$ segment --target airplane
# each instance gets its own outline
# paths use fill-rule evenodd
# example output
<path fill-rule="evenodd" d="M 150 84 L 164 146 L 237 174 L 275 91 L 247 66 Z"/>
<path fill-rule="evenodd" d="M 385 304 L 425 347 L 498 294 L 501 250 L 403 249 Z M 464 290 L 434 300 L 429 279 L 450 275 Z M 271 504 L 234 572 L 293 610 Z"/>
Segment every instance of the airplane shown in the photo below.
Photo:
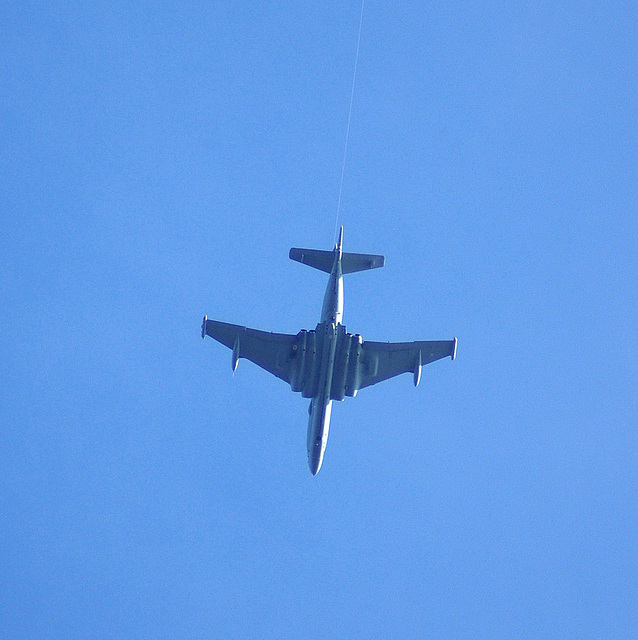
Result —
<path fill-rule="evenodd" d="M 343 225 L 333 251 L 293 248 L 288 252 L 291 259 L 329 274 L 320 320 L 314 330 L 302 330 L 296 335 L 265 332 L 241 326 L 203 318 L 201 338 L 208 335 L 232 350 L 231 366 L 234 373 L 240 358 L 246 358 L 289 384 L 294 392 L 301 392 L 302 397 L 311 399 L 308 411 L 307 450 L 310 472 L 314 477 L 321 468 L 327 443 L 333 400 L 343 401 L 346 396 L 354 397 L 359 390 L 403 373 L 412 372 L 415 387 L 419 384 L 422 366 L 448 356 L 455 360 L 458 340 L 396 343 L 364 341 L 359 334 L 349 334 L 342 323 L 343 305 L 343 275 L 384 266 L 385 256 L 342 252 Z"/>

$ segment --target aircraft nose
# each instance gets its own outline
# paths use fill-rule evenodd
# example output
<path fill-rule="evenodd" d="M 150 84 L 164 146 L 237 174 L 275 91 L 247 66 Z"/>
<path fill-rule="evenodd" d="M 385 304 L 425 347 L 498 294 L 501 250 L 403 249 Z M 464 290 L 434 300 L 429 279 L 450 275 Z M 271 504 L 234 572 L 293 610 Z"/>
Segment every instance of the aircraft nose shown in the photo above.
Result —
<path fill-rule="evenodd" d="M 308 463 L 309 461 L 309 466 L 312 476 L 315 476 L 319 471 L 321 467 L 322 463 L 322 457 L 320 456 L 318 457 L 310 457 Z"/>

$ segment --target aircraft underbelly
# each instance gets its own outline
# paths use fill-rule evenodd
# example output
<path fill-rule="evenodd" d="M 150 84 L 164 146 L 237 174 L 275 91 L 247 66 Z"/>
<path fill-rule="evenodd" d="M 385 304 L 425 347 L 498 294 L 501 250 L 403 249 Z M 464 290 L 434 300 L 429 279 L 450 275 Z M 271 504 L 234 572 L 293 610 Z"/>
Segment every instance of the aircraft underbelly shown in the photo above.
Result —
<path fill-rule="evenodd" d="M 331 326 L 321 322 L 315 330 L 307 331 L 303 330 L 298 335 L 292 351 L 291 380 L 292 391 L 299 392 L 306 398 L 317 398 L 325 386 L 326 362 L 327 357 L 332 357 L 330 377 L 330 399 L 342 401 L 346 396 L 354 397 L 360 387 L 362 372 L 362 336 L 347 333 L 345 325 L 337 324 L 333 331 L 326 330 Z M 330 356 L 331 346 L 335 351 Z"/>

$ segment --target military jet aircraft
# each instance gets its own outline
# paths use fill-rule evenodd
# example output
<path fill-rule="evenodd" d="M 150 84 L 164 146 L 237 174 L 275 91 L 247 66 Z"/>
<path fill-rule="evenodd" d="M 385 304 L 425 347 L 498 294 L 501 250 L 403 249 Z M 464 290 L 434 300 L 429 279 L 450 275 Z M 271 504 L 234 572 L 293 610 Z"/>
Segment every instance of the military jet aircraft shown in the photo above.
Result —
<path fill-rule="evenodd" d="M 364 341 L 360 335 L 347 333 L 346 328 L 341 322 L 343 310 L 343 275 L 355 272 L 382 267 L 385 262 L 384 256 L 342 252 L 343 230 L 341 226 L 338 241 L 332 251 L 292 248 L 289 254 L 291 259 L 328 273 L 329 279 L 324 298 L 321 319 L 314 330 L 302 330 L 296 335 L 265 332 L 237 325 L 211 320 L 204 316 L 202 327 L 202 338 L 208 335 L 232 350 L 231 370 L 236 371 L 239 358 L 245 358 L 290 384 L 293 392 L 301 392 L 302 397 L 310 398 L 307 438 L 308 463 L 313 477 L 321 468 L 328 437 L 332 401 L 356 396 L 357 391 L 405 372 L 412 372 L 415 387 L 419 384 L 422 366 L 449 355 L 454 361 L 458 340 L 397 343 Z"/>

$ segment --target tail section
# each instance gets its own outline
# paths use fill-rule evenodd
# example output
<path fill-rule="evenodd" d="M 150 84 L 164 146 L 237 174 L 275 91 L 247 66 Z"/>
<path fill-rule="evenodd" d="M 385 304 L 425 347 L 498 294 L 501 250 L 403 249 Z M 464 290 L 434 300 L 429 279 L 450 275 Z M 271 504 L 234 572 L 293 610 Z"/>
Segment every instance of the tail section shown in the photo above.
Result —
<path fill-rule="evenodd" d="M 327 251 L 307 249 L 297 248 L 292 248 L 289 253 L 290 259 L 294 260 L 325 272 L 331 273 L 334 262 L 334 251 Z"/>
<path fill-rule="evenodd" d="M 331 273 L 335 259 L 335 252 L 339 252 L 341 256 L 341 266 L 343 275 L 350 273 L 371 269 L 383 267 L 386 259 L 381 255 L 350 253 L 342 252 L 343 227 L 341 227 L 338 243 L 333 251 L 328 251 L 298 248 L 292 248 L 289 253 L 289 258 L 327 273 Z"/>
<path fill-rule="evenodd" d="M 337 243 L 335 247 L 335 251 L 338 252 L 340 259 L 342 255 L 343 233 L 343 226 L 340 227 L 339 237 Z"/>
<path fill-rule="evenodd" d="M 383 267 L 385 263 L 385 259 L 383 255 L 362 254 L 354 253 L 342 253 L 342 274 L 346 274 L 370 269 Z"/>

